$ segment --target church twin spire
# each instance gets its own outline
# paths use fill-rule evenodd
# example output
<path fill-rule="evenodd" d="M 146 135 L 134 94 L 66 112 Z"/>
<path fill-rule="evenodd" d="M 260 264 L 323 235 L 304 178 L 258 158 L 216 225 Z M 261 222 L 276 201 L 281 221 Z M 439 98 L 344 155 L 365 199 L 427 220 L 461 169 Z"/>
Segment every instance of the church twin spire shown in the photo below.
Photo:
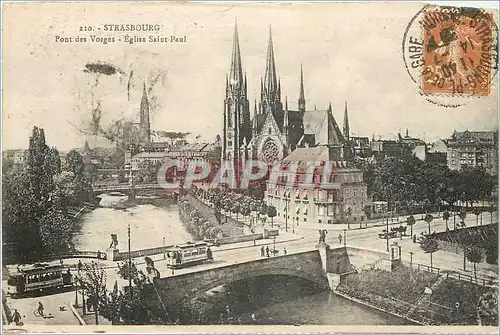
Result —
<path fill-rule="evenodd" d="M 239 41 L 237 22 L 235 21 L 234 33 L 233 38 L 233 47 L 232 51 L 230 71 L 229 78 L 229 86 L 232 87 L 244 88 L 246 85 L 246 76 L 243 78 L 243 74 Z"/>

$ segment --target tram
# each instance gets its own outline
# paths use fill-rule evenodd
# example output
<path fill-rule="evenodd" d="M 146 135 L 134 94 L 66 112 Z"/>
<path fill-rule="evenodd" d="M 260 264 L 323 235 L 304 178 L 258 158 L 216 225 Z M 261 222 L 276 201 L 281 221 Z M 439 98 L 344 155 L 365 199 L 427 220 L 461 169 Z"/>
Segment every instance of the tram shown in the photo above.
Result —
<path fill-rule="evenodd" d="M 183 267 L 190 266 L 202 263 L 212 260 L 212 252 L 208 243 L 206 242 L 187 242 L 186 244 L 176 245 L 166 250 L 167 262 L 167 267 L 172 268 L 179 268 Z"/>
<path fill-rule="evenodd" d="M 19 265 L 17 269 L 17 273 L 11 275 L 7 282 L 7 293 L 12 296 L 16 296 L 36 291 L 61 288 L 66 287 L 71 287 L 73 284 L 72 276 L 68 265 L 52 265 L 44 263 L 36 263 L 38 264 L 23 265 Z"/>

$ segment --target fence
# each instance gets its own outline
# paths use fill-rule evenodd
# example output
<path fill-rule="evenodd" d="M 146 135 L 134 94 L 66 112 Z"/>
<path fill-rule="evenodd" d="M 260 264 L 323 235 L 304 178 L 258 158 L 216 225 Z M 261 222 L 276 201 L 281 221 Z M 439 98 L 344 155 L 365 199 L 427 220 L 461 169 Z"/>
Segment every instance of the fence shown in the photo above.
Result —
<path fill-rule="evenodd" d="M 485 287 L 492 285 L 485 279 L 478 279 L 473 276 L 455 271 L 442 270 L 436 267 L 432 267 L 428 265 L 417 263 L 411 263 L 410 266 L 411 267 L 417 266 L 416 267 L 418 271 L 424 271 L 433 273 L 437 273 L 438 275 L 442 275 L 446 274 L 446 279 L 451 278 L 457 279 L 460 281 L 468 282 L 478 284 L 476 285 L 481 285 Z"/>

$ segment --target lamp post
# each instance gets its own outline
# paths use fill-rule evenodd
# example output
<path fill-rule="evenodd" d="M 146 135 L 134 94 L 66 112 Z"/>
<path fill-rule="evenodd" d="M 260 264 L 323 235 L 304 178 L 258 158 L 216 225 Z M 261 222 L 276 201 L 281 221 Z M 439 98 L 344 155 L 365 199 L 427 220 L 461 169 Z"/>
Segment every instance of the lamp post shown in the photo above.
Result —
<path fill-rule="evenodd" d="M 389 251 L 389 227 L 388 212 L 388 208 L 386 211 L 386 249 L 388 253 Z"/>
<path fill-rule="evenodd" d="M 275 255 L 276 247 L 275 249 L 275 244 L 276 236 L 273 236 L 273 255 Z"/>
<path fill-rule="evenodd" d="M 410 268 L 412 268 L 412 258 L 414 253 L 413 252 L 409 252 L 410 256 Z"/>
<path fill-rule="evenodd" d="M 163 237 L 163 257 L 164 261 L 166 259 L 165 246 L 165 237 Z"/>
<path fill-rule="evenodd" d="M 74 280 L 75 284 L 75 307 L 78 307 L 78 278 L 76 275 Z"/>
<path fill-rule="evenodd" d="M 344 240 L 344 247 L 346 247 L 346 229 L 343 229 L 344 237 L 343 242 Z"/>
<path fill-rule="evenodd" d="M 130 224 L 128 224 L 128 268 L 129 286 L 129 291 L 131 301 L 132 299 L 132 287 L 131 268 L 131 263 L 132 265 L 131 258 L 131 239 L 130 234 L 131 230 L 130 228 Z"/>
<path fill-rule="evenodd" d="M 286 204 L 285 209 L 285 231 L 288 232 L 288 225 L 287 227 L 288 221 L 288 207 L 289 199 L 286 198 L 284 199 Z"/>

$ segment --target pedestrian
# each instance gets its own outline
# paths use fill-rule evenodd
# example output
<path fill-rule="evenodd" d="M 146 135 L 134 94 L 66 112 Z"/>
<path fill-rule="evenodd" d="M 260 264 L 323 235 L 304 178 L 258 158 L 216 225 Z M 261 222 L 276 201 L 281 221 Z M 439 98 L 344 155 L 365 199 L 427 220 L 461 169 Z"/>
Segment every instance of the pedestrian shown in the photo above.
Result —
<path fill-rule="evenodd" d="M 288 254 L 287 253 L 287 250 L 285 245 L 283 248 L 284 255 Z"/>
<path fill-rule="evenodd" d="M 37 310 L 40 316 L 44 318 L 45 318 L 44 313 L 44 307 L 42 303 L 42 302 L 39 301 L 38 303 L 38 307 Z"/>
<path fill-rule="evenodd" d="M 98 249 L 97 254 L 97 258 L 98 260 L 101 259 L 101 253 Z"/>
<path fill-rule="evenodd" d="M 60 257 L 60 262 L 61 266 L 63 263 L 63 259 L 64 258 Z"/>
<path fill-rule="evenodd" d="M 267 257 L 270 257 L 270 250 L 268 245 L 266 248 L 266 253 Z"/>
<path fill-rule="evenodd" d="M 12 317 L 12 321 L 16 324 L 17 327 L 19 325 L 21 318 L 21 316 L 17 309 L 15 309 Z"/>
<path fill-rule="evenodd" d="M 79 273 L 81 271 L 83 267 L 83 262 L 82 264 L 81 260 L 79 260 L 77 267 Z"/>
<path fill-rule="evenodd" d="M 338 237 L 339 243 L 340 244 L 342 244 L 342 235 L 339 233 Z"/>
<path fill-rule="evenodd" d="M 261 257 L 264 257 L 265 255 L 265 249 L 263 245 L 260 250 L 261 252 Z"/>
<path fill-rule="evenodd" d="M 413 236 L 413 243 L 416 243 L 417 241 L 417 237 L 415 233 Z"/>

